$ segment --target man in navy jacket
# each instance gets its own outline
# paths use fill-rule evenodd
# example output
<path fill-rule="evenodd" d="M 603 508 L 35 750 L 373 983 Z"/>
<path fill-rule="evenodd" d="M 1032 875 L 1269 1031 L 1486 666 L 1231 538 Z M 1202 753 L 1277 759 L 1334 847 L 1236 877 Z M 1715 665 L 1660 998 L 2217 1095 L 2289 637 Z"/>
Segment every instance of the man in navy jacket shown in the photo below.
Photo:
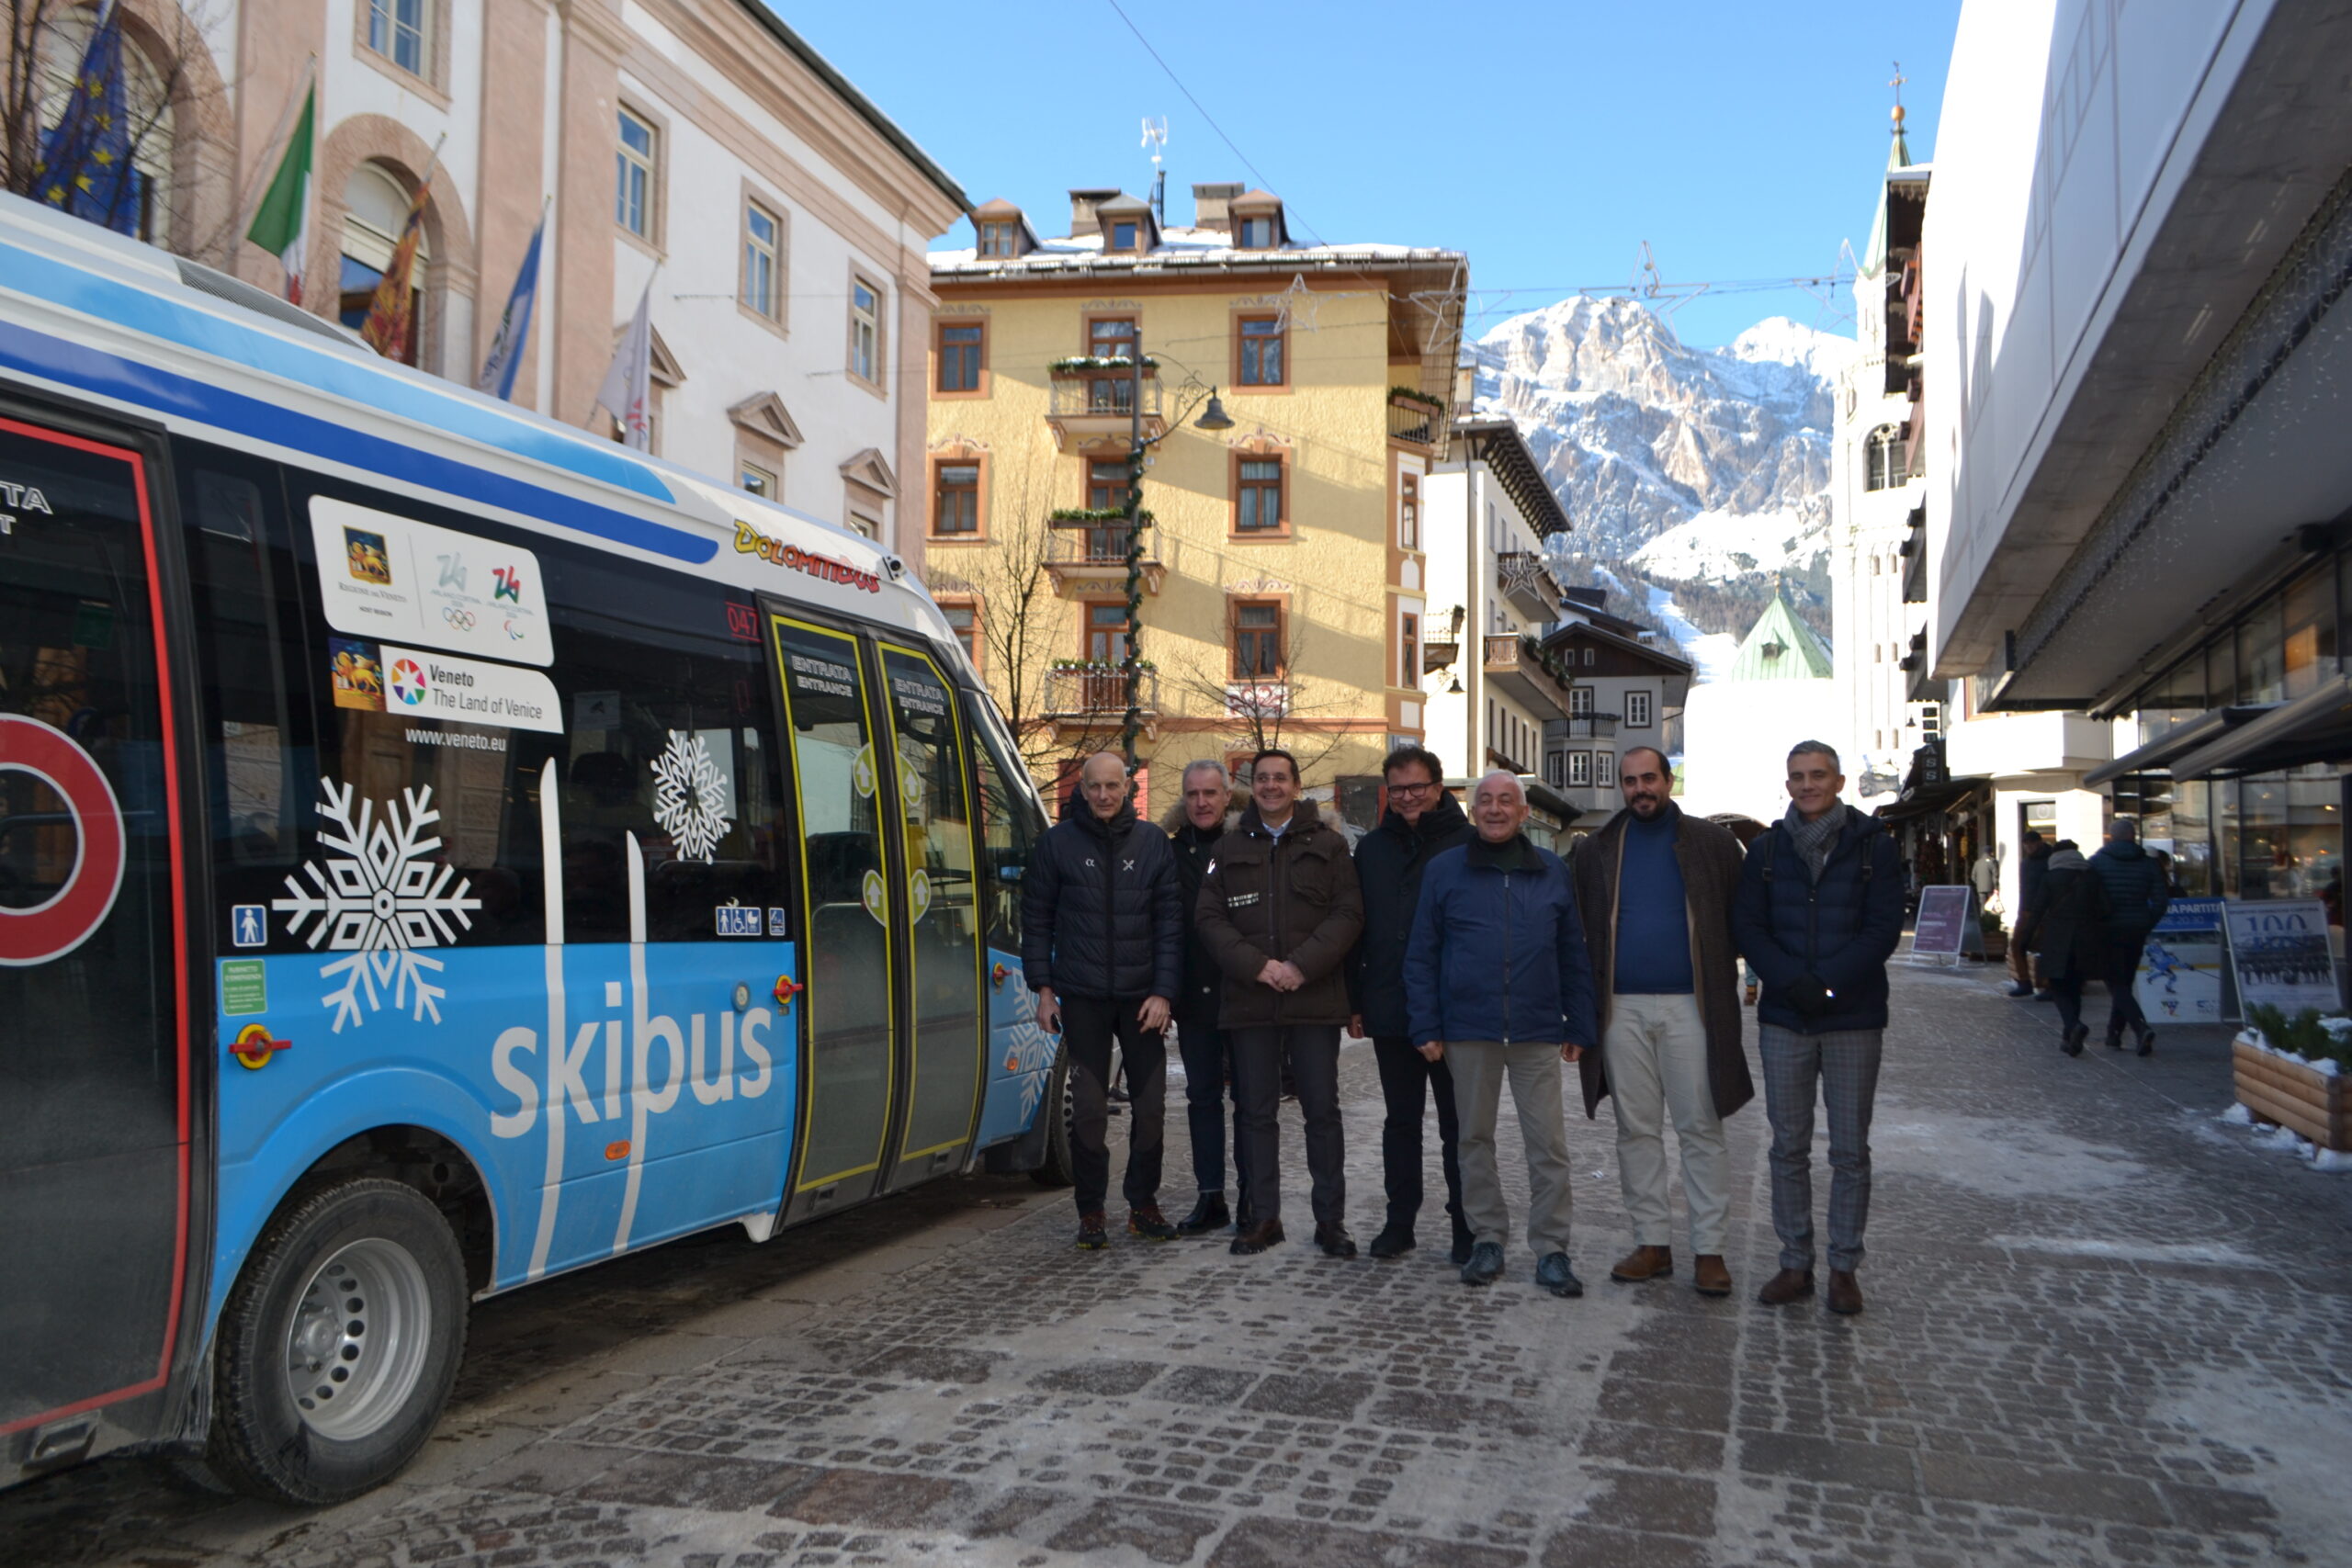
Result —
<path fill-rule="evenodd" d="M 1487 1286 L 1501 1276 L 1509 1218 L 1497 1171 L 1494 1146 L 1501 1084 L 1509 1076 L 1532 1188 L 1527 1237 L 1538 1258 L 1536 1283 L 1558 1296 L 1582 1295 L 1566 1257 L 1572 1188 L 1561 1092 L 1561 1062 L 1575 1062 L 1597 1039 L 1591 971 L 1570 874 L 1560 858 L 1532 844 L 1521 829 L 1529 809 L 1517 776 L 1497 770 L 1479 780 L 1471 808 L 1477 839 L 1434 856 L 1424 874 L 1405 966 L 1409 1036 L 1430 1061 L 1443 1060 L 1451 1070 L 1457 1106 L 1463 1208 L 1476 1239 L 1460 1275 L 1464 1284 Z"/>
<path fill-rule="evenodd" d="M 1899 852 L 1883 823 L 1840 802 L 1843 778 L 1836 750 L 1820 741 L 1800 741 L 1787 759 L 1791 810 L 1749 846 L 1733 910 L 1733 931 L 1742 953 L 1762 980 L 1758 1046 L 1773 1137 L 1770 1157 L 1773 1221 L 1781 1244 L 1780 1270 L 1758 1294 L 1765 1304 L 1782 1305 L 1813 1294 L 1815 1253 L 1811 1198 L 1811 1156 L 1816 1093 L 1827 1108 L 1832 1178 L 1828 1211 L 1828 1307 L 1844 1314 L 1863 1309 L 1854 1272 L 1861 1261 L 1870 1189 L 1869 1132 L 1889 1003 L 1885 964 L 1900 940 L 1904 896 Z"/>

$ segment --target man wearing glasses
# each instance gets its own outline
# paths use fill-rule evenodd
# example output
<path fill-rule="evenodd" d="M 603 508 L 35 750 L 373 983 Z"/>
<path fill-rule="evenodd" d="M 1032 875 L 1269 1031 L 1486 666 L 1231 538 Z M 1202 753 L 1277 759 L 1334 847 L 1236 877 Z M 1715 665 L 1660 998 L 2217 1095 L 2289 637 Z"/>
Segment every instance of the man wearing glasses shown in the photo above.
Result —
<path fill-rule="evenodd" d="M 1423 747 L 1408 745 L 1396 749 L 1384 761 L 1388 807 L 1378 827 L 1360 840 L 1354 858 L 1363 899 L 1364 926 L 1348 965 L 1352 1034 L 1373 1038 L 1385 1104 L 1381 1143 L 1386 1204 L 1385 1223 L 1368 1248 L 1375 1259 L 1395 1258 L 1416 1247 L 1416 1219 L 1423 1199 L 1425 1106 L 1435 1099 L 1453 1266 L 1466 1264 L 1475 1237 L 1464 1220 L 1458 1153 L 1458 1126 L 1451 1069 L 1424 1057 L 1409 1036 L 1403 968 L 1424 870 L 1434 855 L 1471 840 L 1476 833 L 1459 803 L 1442 787 L 1440 760 Z"/>

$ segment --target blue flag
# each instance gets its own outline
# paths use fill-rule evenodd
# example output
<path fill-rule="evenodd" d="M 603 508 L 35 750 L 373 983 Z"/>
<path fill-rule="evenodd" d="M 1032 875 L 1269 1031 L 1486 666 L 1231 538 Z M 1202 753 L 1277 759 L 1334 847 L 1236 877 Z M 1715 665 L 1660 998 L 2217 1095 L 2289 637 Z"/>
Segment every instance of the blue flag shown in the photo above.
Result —
<path fill-rule="evenodd" d="M 85 51 L 66 108 L 58 125 L 44 137 L 34 173 L 33 192 L 38 200 L 124 234 L 137 234 L 142 205 L 142 176 L 132 164 L 132 130 L 125 95 L 119 6 L 109 2 L 99 17 Z"/>
<path fill-rule="evenodd" d="M 544 210 L 526 252 L 477 384 L 479 389 L 510 400 L 527 338 L 536 292 L 546 218 Z"/>

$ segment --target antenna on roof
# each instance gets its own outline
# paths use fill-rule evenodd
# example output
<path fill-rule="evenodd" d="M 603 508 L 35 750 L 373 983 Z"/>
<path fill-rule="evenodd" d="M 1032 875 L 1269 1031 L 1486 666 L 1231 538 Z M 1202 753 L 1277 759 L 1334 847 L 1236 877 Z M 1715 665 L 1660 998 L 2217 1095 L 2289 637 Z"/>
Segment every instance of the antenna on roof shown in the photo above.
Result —
<path fill-rule="evenodd" d="M 1168 135 L 1166 117 L 1144 117 L 1141 121 L 1142 130 L 1141 145 L 1149 150 L 1155 175 L 1151 204 L 1156 220 L 1161 228 L 1165 229 L 1165 170 L 1163 166 L 1163 153 Z"/>

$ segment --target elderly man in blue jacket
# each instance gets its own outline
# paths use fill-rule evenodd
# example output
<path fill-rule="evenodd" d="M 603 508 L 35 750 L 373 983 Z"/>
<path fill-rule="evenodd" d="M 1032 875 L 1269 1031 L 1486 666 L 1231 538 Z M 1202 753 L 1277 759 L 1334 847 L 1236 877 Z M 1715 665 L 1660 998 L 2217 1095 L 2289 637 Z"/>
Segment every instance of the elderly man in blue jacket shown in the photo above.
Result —
<path fill-rule="evenodd" d="M 1424 874 L 1405 965 L 1409 1035 L 1425 1057 L 1448 1065 L 1457 1102 L 1463 1210 L 1476 1239 L 1460 1276 L 1465 1285 L 1487 1286 L 1502 1275 L 1509 1216 L 1496 1168 L 1495 1141 L 1501 1085 L 1509 1077 L 1529 1171 L 1531 1203 L 1527 1229 L 1539 1286 L 1563 1298 L 1583 1294 L 1567 1256 L 1572 1188 L 1563 1112 L 1561 1062 L 1576 1062 L 1598 1040 L 1591 973 L 1570 874 L 1560 858 L 1532 844 L 1521 829 L 1529 812 L 1522 785 L 1513 773 L 1496 770 L 1479 780 L 1471 809 L 1477 838 L 1434 856 Z"/>
<path fill-rule="evenodd" d="M 1845 1314 L 1863 1310 L 1855 1271 L 1862 1259 L 1871 1178 L 1869 1134 L 1890 995 L 1884 965 L 1901 939 L 1904 891 L 1899 852 L 1883 822 L 1841 802 L 1844 780 L 1836 750 L 1821 741 L 1800 741 L 1786 760 L 1791 806 L 1783 819 L 1750 843 L 1732 913 L 1733 932 L 1741 953 L 1761 979 L 1759 1048 L 1772 1140 L 1770 1160 L 1773 1222 L 1781 1242 L 1780 1269 L 1758 1293 L 1762 1303 L 1781 1306 L 1813 1294 L 1812 1150 L 1815 1097 L 1827 1108 L 1832 1179 L 1827 1212 L 1828 1309 Z"/>

